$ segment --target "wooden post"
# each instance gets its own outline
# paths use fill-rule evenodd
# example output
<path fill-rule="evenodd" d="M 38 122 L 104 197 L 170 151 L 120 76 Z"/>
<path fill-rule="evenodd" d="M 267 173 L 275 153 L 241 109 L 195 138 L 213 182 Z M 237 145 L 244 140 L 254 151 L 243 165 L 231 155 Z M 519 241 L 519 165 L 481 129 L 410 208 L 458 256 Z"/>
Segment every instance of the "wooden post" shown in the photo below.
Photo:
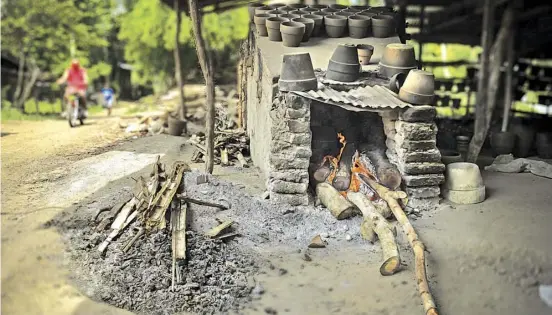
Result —
<path fill-rule="evenodd" d="M 505 94 L 504 98 L 503 119 L 501 129 L 502 132 L 506 132 L 508 128 L 509 120 L 510 113 L 512 104 L 512 89 L 513 65 L 515 57 L 515 52 L 514 48 L 515 38 L 517 28 L 515 20 L 512 24 L 510 35 L 507 40 L 507 65 L 505 83 Z"/>
<path fill-rule="evenodd" d="M 485 119 L 486 115 L 486 90 L 488 78 L 489 60 L 489 55 L 492 43 L 493 43 L 494 23 L 494 0 L 485 0 L 484 4 L 483 23 L 483 27 L 481 41 L 481 45 L 483 49 L 481 56 L 478 80 L 478 86 L 475 111 L 475 118 L 474 135 L 469 145 L 467 156 L 467 161 L 470 162 L 475 163 L 485 139 L 486 133 L 484 131 L 486 123 Z"/>
<path fill-rule="evenodd" d="M 198 0 L 188 0 L 193 32 L 195 39 L 195 44 L 198 58 L 204 77 L 206 84 L 206 104 L 207 108 L 206 119 L 206 147 L 205 168 L 207 173 L 212 173 L 214 164 L 214 134 L 215 112 L 215 106 L 214 102 L 215 93 L 212 69 L 210 60 L 206 50 L 206 45 L 201 30 L 201 23 L 198 5 Z"/>
<path fill-rule="evenodd" d="M 420 14 L 420 18 L 419 33 L 421 34 L 423 31 L 424 26 L 425 22 L 425 5 L 422 5 L 421 8 Z M 423 46 L 423 42 L 424 41 L 420 40 L 418 48 L 418 68 L 421 69 L 422 69 L 423 64 L 422 60 Z"/>
<path fill-rule="evenodd" d="M 176 16 L 176 24 L 175 47 L 174 51 L 175 69 L 175 73 L 177 84 L 179 91 L 179 107 L 180 105 L 179 116 L 180 120 L 185 121 L 186 119 L 186 111 L 184 95 L 183 86 L 183 79 L 181 63 L 180 56 L 180 45 L 179 40 L 181 29 L 181 14 L 179 6 L 179 0 L 174 0 L 174 8 Z M 187 133 L 186 126 L 183 132 Z"/>

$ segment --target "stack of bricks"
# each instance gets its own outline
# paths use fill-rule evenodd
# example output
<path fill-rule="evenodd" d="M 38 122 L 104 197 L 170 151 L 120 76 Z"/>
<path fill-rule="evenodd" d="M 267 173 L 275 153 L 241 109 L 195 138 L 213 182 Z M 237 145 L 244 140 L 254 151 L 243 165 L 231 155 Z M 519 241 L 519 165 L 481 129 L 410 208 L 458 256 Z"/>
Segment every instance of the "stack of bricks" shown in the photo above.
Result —
<path fill-rule="evenodd" d="M 271 129 L 272 140 L 269 164 L 270 168 L 267 183 L 270 199 L 280 203 L 286 203 L 294 206 L 307 205 L 309 201 L 307 190 L 309 179 L 308 169 L 310 158 L 312 154 L 311 147 L 310 114 L 310 100 L 290 93 L 281 93 L 274 98 L 270 114 L 272 124 Z"/>
<path fill-rule="evenodd" d="M 439 205 L 440 185 L 444 180 L 444 174 L 445 167 L 441 162 L 440 153 L 436 146 L 437 127 L 434 122 L 436 112 L 433 106 L 416 106 L 403 110 L 397 110 L 380 113 L 383 121 L 386 136 L 387 154 L 390 161 L 398 167 L 403 179 L 403 187 L 409 198 L 407 209 L 413 212 L 433 210 Z"/>

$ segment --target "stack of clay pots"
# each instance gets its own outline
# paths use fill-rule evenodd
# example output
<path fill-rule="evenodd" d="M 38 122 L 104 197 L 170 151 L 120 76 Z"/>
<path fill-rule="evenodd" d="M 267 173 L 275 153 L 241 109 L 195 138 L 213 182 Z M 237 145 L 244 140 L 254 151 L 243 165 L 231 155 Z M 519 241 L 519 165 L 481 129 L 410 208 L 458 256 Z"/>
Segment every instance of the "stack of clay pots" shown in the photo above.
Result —
<path fill-rule="evenodd" d="M 455 163 L 451 163 L 446 166 L 445 183 L 441 190 L 444 197 L 450 201 L 459 204 L 472 204 L 479 203 L 485 200 L 485 188 L 479 168 L 475 163 L 457 162 Z"/>
<path fill-rule="evenodd" d="M 249 12 L 251 20 L 255 23 L 260 36 L 268 36 L 263 31 L 267 26 L 266 19 L 270 17 L 276 17 L 288 19 L 281 22 L 290 22 L 303 23 L 292 20 L 302 18 L 314 20 L 314 25 L 312 33 L 308 33 L 309 25 L 305 25 L 306 31 L 303 35 L 307 40 L 311 37 L 321 36 L 325 33 L 329 38 L 338 38 L 348 36 L 352 38 L 363 38 L 371 36 L 379 38 L 391 37 L 396 35 L 396 17 L 392 9 L 387 7 L 347 6 L 337 4 L 325 5 L 283 4 L 278 4 L 264 5 L 261 3 L 254 3 L 249 5 Z M 294 30 L 290 30 L 289 25 L 284 28 L 298 36 L 298 31 Z M 268 23 L 268 25 L 275 27 L 275 23 Z"/>

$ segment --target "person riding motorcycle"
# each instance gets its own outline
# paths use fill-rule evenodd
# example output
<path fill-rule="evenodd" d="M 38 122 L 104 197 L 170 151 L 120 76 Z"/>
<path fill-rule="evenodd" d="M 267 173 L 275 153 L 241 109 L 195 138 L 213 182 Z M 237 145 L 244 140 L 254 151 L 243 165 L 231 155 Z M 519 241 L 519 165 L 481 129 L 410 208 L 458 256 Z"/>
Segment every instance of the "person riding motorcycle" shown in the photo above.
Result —
<path fill-rule="evenodd" d="M 81 100 L 81 104 L 85 110 L 85 117 L 87 116 L 86 105 L 86 92 L 88 84 L 88 79 L 86 69 L 82 67 L 77 59 L 73 59 L 70 66 L 64 72 L 61 78 L 57 79 L 57 84 L 67 83 L 64 95 L 64 100 L 66 104 L 68 104 L 70 96 L 74 94 L 78 95 Z"/>

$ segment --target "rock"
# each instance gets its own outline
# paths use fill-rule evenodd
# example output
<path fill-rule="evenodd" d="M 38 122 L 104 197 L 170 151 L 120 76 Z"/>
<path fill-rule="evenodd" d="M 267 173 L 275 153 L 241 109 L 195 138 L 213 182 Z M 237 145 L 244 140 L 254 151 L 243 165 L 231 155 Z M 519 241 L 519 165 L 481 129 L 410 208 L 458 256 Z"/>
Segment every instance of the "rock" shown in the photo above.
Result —
<path fill-rule="evenodd" d="M 398 147 L 397 152 L 399 159 L 405 163 L 414 163 L 431 162 L 435 163 L 441 161 L 441 155 L 439 150 L 435 149 L 428 150 L 424 151 L 407 151 Z"/>
<path fill-rule="evenodd" d="M 398 120 L 395 125 L 397 136 L 414 141 L 433 140 L 435 139 L 437 131 L 437 126 L 433 123 L 416 123 L 406 122 Z"/>
<path fill-rule="evenodd" d="M 435 119 L 436 115 L 436 111 L 435 107 L 427 105 L 417 106 L 411 107 L 400 113 L 400 119 L 407 122 L 431 122 Z"/>
<path fill-rule="evenodd" d="M 316 235 L 311 241 L 309 245 L 307 246 L 310 248 L 322 248 L 326 247 L 326 245 L 325 243 L 320 236 L 321 235 Z"/>
<path fill-rule="evenodd" d="M 524 288 L 527 288 L 532 287 L 538 285 L 538 281 L 535 277 L 531 276 L 527 276 L 529 277 L 525 277 L 520 280 L 520 286 Z"/>
<path fill-rule="evenodd" d="M 539 296 L 541 299 L 548 307 L 552 308 L 552 285 L 540 285 L 539 288 Z"/>
<path fill-rule="evenodd" d="M 299 183 L 287 182 L 280 180 L 273 180 L 269 182 L 268 186 L 270 191 L 283 194 L 306 194 L 308 186 L 308 184 L 306 183 Z"/>
<path fill-rule="evenodd" d="M 418 213 L 426 211 L 432 211 L 438 208 L 440 199 L 439 197 L 432 197 L 430 198 L 409 198 L 408 202 L 406 206 L 406 211 L 409 212 L 414 213 Z"/>
<path fill-rule="evenodd" d="M 282 210 L 282 215 L 291 214 L 289 213 L 294 213 L 295 211 L 295 209 L 291 208 L 286 208 Z"/>
<path fill-rule="evenodd" d="M 269 179 L 274 179 L 281 180 L 289 182 L 304 183 L 302 182 L 308 183 L 309 175 L 307 170 L 305 169 L 297 170 L 299 169 L 290 169 L 292 170 L 280 171 L 274 171 L 270 172 L 269 177 Z M 310 155 L 312 153 L 309 153 L 309 157 Z"/>
<path fill-rule="evenodd" d="M 399 114 L 398 111 L 394 110 L 388 110 L 380 112 L 379 113 L 380 117 L 382 117 L 382 119 L 396 120 L 399 118 Z"/>
<path fill-rule="evenodd" d="M 287 121 L 288 129 L 289 131 L 293 133 L 306 133 L 310 132 L 310 122 L 306 121 L 293 120 L 289 120 Z"/>
<path fill-rule="evenodd" d="M 302 259 L 305 261 L 309 262 L 313 260 L 312 259 L 311 256 L 307 253 L 305 252 L 303 255 Z"/>
<path fill-rule="evenodd" d="M 352 240 L 352 236 L 350 234 L 346 234 L 345 240 L 346 238 L 347 241 L 351 241 Z"/>
<path fill-rule="evenodd" d="M 286 118 L 295 119 L 305 118 L 307 114 L 307 110 L 305 109 L 298 110 L 292 109 L 287 109 L 285 115 Z"/>
<path fill-rule="evenodd" d="M 276 309 L 270 307 L 266 307 L 264 310 L 266 314 L 268 314 L 275 315 L 279 313 L 275 310 Z"/>
<path fill-rule="evenodd" d="M 269 199 L 270 195 L 269 191 L 266 191 L 261 195 L 261 199 Z"/>
<path fill-rule="evenodd" d="M 319 234 L 320 235 L 322 239 L 327 239 L 329 236 L 329 234 L 324 232 Z"/>
<path fill-rule="evenodd" d="M 280 268 L 278 272 L 279 276 L 282 276 L 288 273 L 288 271 L 286 269 Z"/>
<path fill-rule="evenodd" d="M 196 184 L 199 185 L 203 184 L 208 183 L 208 176 L 205 174 L 201 174 L 196 177 Z"/>
<path fill-rule="evenodd" d="M 421 163 L 399 163 L 398 167 L 401 173 L 412 175 L 435 174 L 443 174 L 445 170 L 445 165 L 440 162 L 425 162 Z"/>
<path fill-rule="evenodd" d="M 260 296 L 260 295 L 264 294 L 265 290 L 261 283 L 257 283 L 255 287 L 253 289 L 251 293 L 254 295 Z"/>
<path fill-rule="evenodd" d="M 405 191 L 409 197 L 410 198 L 427 198 L 436 197 L 440 195 L 440 187 L 438 186 L 425 186 L 427 187 L 421 186 L 423 187 L 416 187 L 412 188 L 410 187 L 406 187 Z"/>
<path fill-rule="evenodd" d="M 274 192 L 270 192 L 270 199 L 277 203 L 285 204 L 293 206 L 308 205 L 308 195 L 306 194 L 282 194 Z"/>
<path fill-rule="evenodd" d="M 404 182 L 407 187 L 432 186 L 440 185 L 440 184 L 444 182 L 445 179 L 443 174 L 429 174 L 427 175 L 404 175 L 403 178 Z"/>
<path fill-rule="evenodd" d="M 288 155 L 282 155 L 278 153 L 274 153 L 269 157 L 271 169 L 278 171 L 278 170 L 299 169 L 303 170 L 309 168 L 310 162 L 308 158 L 295 158 Z"/>

